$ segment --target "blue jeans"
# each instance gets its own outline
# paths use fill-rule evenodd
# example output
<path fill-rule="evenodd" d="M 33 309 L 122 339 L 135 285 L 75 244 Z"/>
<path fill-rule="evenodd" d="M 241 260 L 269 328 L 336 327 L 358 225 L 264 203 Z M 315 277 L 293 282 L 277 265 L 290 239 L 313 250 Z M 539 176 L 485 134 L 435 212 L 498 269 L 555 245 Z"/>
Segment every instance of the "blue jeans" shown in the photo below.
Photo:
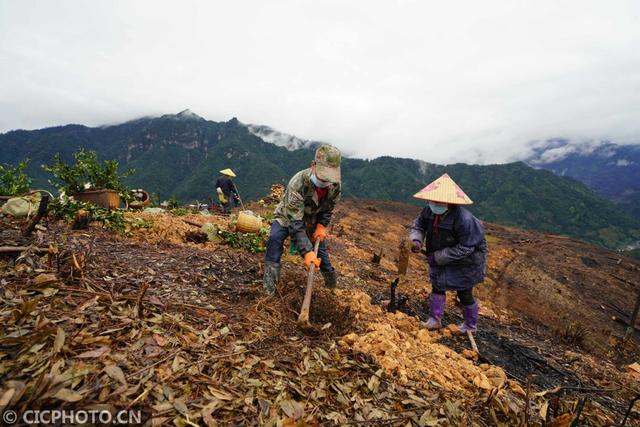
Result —
<path fill-rule="evenodd" d="M 280 264 L 281 257 L 283 252 L 285 240 L 289 237 L 289 232 L 287 228 L 280 225 L 278 221 L 274 220 L 271 226 L 270 232 L 266 246 L 265 261 L 267 261 Z M 320 268 L 321 272 L 329 272 L 334 270 L 331 264 L 325 242 L 323 241 L 319 244 L 318 257 L 321 261 Z"/>

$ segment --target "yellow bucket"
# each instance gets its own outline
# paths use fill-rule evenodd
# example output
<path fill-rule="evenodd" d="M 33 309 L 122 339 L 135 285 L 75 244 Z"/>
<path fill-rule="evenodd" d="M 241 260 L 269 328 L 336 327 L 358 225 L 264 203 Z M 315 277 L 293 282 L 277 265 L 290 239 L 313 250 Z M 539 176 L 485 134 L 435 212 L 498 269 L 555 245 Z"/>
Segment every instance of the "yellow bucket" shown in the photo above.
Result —
<path fill-rule="evenodd" d="M 241 211 L 238 215 L 236 226 L 236 231 L 244 233 L 258 233 L 262 226 L 262 221 L 260 217 L 256 215 L 251 211 Z"/>

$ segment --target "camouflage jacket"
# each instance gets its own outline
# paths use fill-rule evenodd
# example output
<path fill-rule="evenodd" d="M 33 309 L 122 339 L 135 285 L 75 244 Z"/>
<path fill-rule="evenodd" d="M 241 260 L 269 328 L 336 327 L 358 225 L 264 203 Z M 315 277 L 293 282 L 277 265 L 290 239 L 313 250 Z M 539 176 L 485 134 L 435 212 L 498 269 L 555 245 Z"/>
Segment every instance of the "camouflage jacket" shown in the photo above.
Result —
<path fill-rule="evenodd" d="M 332 184 L 328 189 L 327 195 L 322 200 L 318 201 L 315 187 L 311 181 L 311 169 L 309 168 L 297 173 L 293 176 L 287 186 L 282 199 L 276 208 L 274 214 L 275 219 L 280 225 L 289 229 L 289 233 L 294 239 L 297 247 L 301 254 L 311 251 L 313 247 L 308 236 L 315 228 L 316 224 L 328 226 L 332 216 L 334 207 L 340 196 L 340 184 Z"/>

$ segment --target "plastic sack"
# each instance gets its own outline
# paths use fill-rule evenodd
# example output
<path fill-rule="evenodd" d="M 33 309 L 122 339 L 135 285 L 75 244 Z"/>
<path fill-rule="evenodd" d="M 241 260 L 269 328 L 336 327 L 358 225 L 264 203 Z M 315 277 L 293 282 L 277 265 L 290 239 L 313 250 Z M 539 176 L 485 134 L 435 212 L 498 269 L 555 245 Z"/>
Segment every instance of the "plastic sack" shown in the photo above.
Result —
<path fill-rule="evenodd" d="M 1 213 L 10 215 L 17 218 L 22 218 L 30 216 L 37 212 L 40 204 L 41 197 L 41 193 L 35 193 L 30 195 L 11 198 L 0 208 Z"/>
<path fill-rule="evenodd" d="M 166 210 L 161 208 L 155 207 L 150 207 L 146 208 L 142 211 L 143 213 L 156 214 L 161 214 L 166 212 Z"/>
<path fill-rule="evenodd" d="M 207 237 L 209 241 L 216 242 L 220 242 L 221 240 L 219 236 L 218 235 L 219 228 L 216 224 L 208 223 L 204 223 L 201 227 L 201 231 L 207 234 Z"/>

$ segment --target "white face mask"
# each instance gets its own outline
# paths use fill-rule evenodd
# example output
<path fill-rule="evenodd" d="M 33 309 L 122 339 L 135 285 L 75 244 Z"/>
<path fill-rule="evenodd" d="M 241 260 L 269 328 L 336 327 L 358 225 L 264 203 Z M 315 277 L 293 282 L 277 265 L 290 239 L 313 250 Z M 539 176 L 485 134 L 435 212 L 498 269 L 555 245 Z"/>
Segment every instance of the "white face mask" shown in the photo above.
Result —
<path fill-rule="evenodd" d="M 315 174 L 316 173 L 312 173 L 310 178 L 312 182 L 316 187 L 321 188 L 325 188 L 330 186 L 331 184 L 331 182 L 319 180 Z"/>
<path fill-rule="evenodd" d="M 437 215 L 441 215 L 445 213 L 448 209 L 448 205 L 446 204 L 442 204 L 433 202 L 429 202 L 429 206 L 433 213 Z"/>

